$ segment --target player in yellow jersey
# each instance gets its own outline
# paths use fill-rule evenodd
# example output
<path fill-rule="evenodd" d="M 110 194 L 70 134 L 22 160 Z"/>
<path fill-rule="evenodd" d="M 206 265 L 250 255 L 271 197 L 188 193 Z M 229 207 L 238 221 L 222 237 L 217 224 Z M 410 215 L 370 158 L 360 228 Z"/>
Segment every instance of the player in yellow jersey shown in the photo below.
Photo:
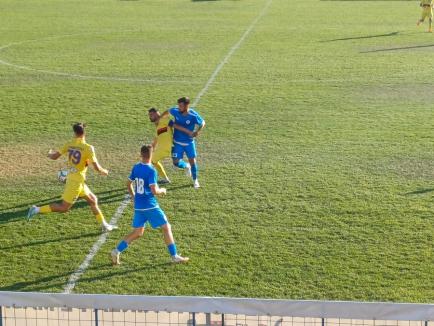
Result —
<path fill-rule="evenodd" d="M 40 207 L 32 206 L 28 213 L 28 219 L 39 213 L 44 214 L 52 212 L 59 212 L 63 213 L 68 211 L 79 197 L 84 198 L 89 204 L 93 213 L 102 227 L 103 231 L 112 231 L 115 227 L 107 223 L 99 207 L 97 198 L 89 189 L 85 182 L 88 165 L 91 163 L 94 169 L 104 176 L 108 176 L 108 170 L 105 169 L 98 163 L 93 146 L 86 143 L 85 138 L 85 124 L 81 123 L 77 123 L 73 125 L 74 139 L 66 144 L 58 151 L 49 150 L 48 157 L 55 161 L 63 155 L 67 155 L 68 165 L 68 173 L 65 188 L 62 197 L 62 203 L 55 203 Z"/>
<path fill-rule="evenodd" d="M 152 143 L 153 150 L 152 163 L 157 171 L 160 178 L 158 183 L 163 184 L 171 183 L 164 168 L 161 161 L 166 158 L 171 158 L 171 150 L 173 143 L 173 131 L 169 124 L 172 118 L 167 112 L 161 114 L 158 110 L 154 108 L 150 108 L 148 111 L 148 115 L 151 122 L 153 122 L 156 126 L 156 135 Z"/>
<path fill-rule="evenodd" d="M 421 8 L 422 6 L 422 12 L 421 19 L 417 22 L 417 26 L 419 26 L 428 16 L 429 20 L 429 30 L 428 30 L 431 34 L 432 30 L 433 10 L 432 11 L 433 5 L 433 0 L 421 0 L 420 5 Z"/>

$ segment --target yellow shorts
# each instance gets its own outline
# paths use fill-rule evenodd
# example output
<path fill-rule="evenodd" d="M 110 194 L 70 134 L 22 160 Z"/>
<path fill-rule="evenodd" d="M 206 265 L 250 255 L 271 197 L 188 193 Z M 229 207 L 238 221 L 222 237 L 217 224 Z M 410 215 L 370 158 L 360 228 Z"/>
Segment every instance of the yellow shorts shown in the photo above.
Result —
<path fill-rule="evenodd" d="M 425 7 L 427 8 L 423 8 L 422 13 L 421 19 L 422 21 L 426 19 L 424 18 L 428 18 L 432 19 L 433 18 L 433 14 L 432 7 Z"/>
<path fill-rule="evenodd" d="M 75 181 L 77 180 L 72 180 L 68 178 L 66 182 L 65 188 L 62 197 L 63 200 L 71 204 L 72 204 L 80 197 L 88 196 L 91 192 L 87 185 L 83 182 Z"/>
<path fill-rule="evenodd" d="M 163 148 L 160 149 L 157 147 L 152 156 L 152 163 L 156 163 L 166 158 L 170 158 L 171 156 L 171 148 L 167 149 Z"/>

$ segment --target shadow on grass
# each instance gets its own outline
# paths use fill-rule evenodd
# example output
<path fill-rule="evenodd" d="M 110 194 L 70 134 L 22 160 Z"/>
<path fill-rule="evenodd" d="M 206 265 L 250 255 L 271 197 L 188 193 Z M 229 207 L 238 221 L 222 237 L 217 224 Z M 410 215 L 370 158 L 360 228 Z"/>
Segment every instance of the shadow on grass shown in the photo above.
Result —
<path fill-rule="evenodd" d="M 403 50 L 407 50 L 423 48 L 428 48 L 433 47 L 434 49 L 434 44 L 430 45 L 421 45 L 415 46 L 399 47 L 382 49 L 365 51 L 361 51 L 360 53 L 367 53 L 384 52 L 394 51 Z"/>
<path fill-rule="evenodd" d="M 366 39 L 382 37 L 394 36 L 399 34 L 398 30 L 397 32 L 393 32 L 385 34 L 369 35 L 365 36 L 353 37 L 340 38 L 322 41 L 319 42 L 329 42 L 340 41 L 353 40 Z"/>
<path fill-rule="evenodd" d="M 185 185 L 171 186 L 173 187 L 169 186 L 167 187 L 168 191 L 172 191 L 177 192 L 175 191 L 187 188 L 191 188 L 194 187 L 190 184 L 183 184 Z"/>
<path fill-rule="evenodd" d="M 431 192 L 433 192 L 434 190 L 434 188 L 427 188 L 423 189 L 420 189 L 410 192 L 403 194 L 407 196 L 412 195 L 416 195 L 425 194 Z"/>
<path fill-rule="evenodd" d="M 2 210 L 0 214 L 0 225 L 3 224 L 21 219 L 26 218 L 28 210 L 31 205 L 39 205 L 37 206 L 48 204 L 54 202 L 60 202 L 59 197 L 54 197 L 56 198 L 45 199 L 41 201 L 29 203 L 21 204 L 9 209 Z M 122 200 L 126 193 L 125 188 L 121 188 L 97 193 L 98 200 L 100 204 L 103 204 L 115 202 Z M 71 209 L 87 207 L 88 205 L 86 201 L 81 199 L 75 203 Z M 23 208 L 25 209 L 13 210 L 17 208 Z"/>
<path fill-rule="evenodd" d="M 61 195 L 53 197 L 44 199 L 37 201 L 22 203 L 18 205 L 6 208 L 0 209 L 0 212 L 6 211 L 18 208 L 23 208 L 23 207 L 27 208 L 33 205 L 37 205 L 38 206 L 48 204 L 54 201 L 59 200 L 60 196 Z M 104 191 L 96 193 L 97 196 L 104 195 L 109 193 L 120 192 L 126 192 L 126 188 L 116 188 L 118 189 L 107 190 L 109 191 Z"/>
<path fill-rule="evenodd" d="M 64 237 L 51 239 L 38 240 L 25 243 L 17 244 L 12 246 L 4 247 L 0 247 L 0 250 L 16 249 L 21 248 L 41 245 L 58 242 L 62 242 L 71 240 L 75 240 L 92 237 L 95 237 L 101 234 L 100 232 L 95 232 L 91 233 L 87 233 L 85 234 L 68 237 Z"/>
<path fill-rule="evenodd" d="M 42 291 L 55 288 L 62 289 L 66 285 L 67 279 L 74 271 L 71 271 L 67 273 L 56 274 L 28 281 L 24 281 L 0 287 L 0 291 Z M 112 268 L 109 272 L 102 272 L 102 273 L 92 277 L 84 277 L 79 280 L 79 283 L 90 283 L 98 280 L 109 279 L 116 276 L 122 276 L 138 272 L 145 272 L 151 270 L 155 270 L 155 268 L 173 266 L 172 262 L 166 262 L 168 263 L 149 264 L 136 269 L 126 269 L 117 266 Z M 100 265 L 89 268 L 87 271 L 97 270 L 101 270 L 101 269 L 111 265 L 109 262 L 105 265 Z"/>

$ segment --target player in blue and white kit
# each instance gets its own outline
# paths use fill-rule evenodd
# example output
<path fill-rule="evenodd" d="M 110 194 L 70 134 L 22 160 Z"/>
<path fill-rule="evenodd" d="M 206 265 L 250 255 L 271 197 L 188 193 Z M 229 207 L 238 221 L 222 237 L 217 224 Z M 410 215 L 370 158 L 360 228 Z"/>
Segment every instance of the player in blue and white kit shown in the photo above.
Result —
<path fill-rule="evenodd" d="M 178 107 L 169 109 L 169 113 L 172 117 L 172 122 L 169 124 L 174 127 L 172 154 L 173 164 L 177 167 L 191 172 L 191 176 L 193 180 L 194 188 L 197 189 L 200 187 L 198 180 L 198 170 L 196 158 L 197 154 L 196 149 L 195 138 L 198 136 L 205 126 L 205 122 L 197 112 L 189 108 L 190 100 L 188 97 L 184 97 L 177 99 Z M 190 164 L 188 164 L 182 159 L 185 152 L 186 155 Z"/>
<path fill-rule="evenodd" d="M 178 255 L 176 245 L 172 234 L 171 227 L 164 213 L 159 206 L 155 196 L 166 194 L 166 188 L 159 188 L 157 181 L 157 173 L 151 162 L 152 156 L 152 146 L 142 146 L 141 151 L 141 162 L 134 165 L 127 184 L 128 190 L 133 201 L 134 205 L 134 216 L 132 224 L 134 230 L 123 239 L 111 253 L 111 260 L 114 265 L 120 264 L 119 258 L 121 253 L 126 250 L 130 243 L 143 235 L 145 226 L 147 222 L 155 229 L 161 227 L 163 231 L 164 239 L 165 243 L 174 263 L 182 263 L 187 262 L 189 258 Z"/>

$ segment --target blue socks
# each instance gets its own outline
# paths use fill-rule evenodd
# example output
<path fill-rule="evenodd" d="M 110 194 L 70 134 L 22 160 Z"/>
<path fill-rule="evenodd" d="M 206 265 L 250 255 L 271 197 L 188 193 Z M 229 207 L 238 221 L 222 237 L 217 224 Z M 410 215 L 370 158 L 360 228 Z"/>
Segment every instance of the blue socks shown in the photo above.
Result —
<path fill-rule="evenodd" d="M 191 165 L 191 167 L 192 179 L 195 180 L 197 179 L 197 175 L 198 171 L 197 164 L 193 164 L 195 165 Z"/>
<path fill-rule="evenodd" d="M 175 166 L 181 169 L 185 169 L 187 167 L 187 163 L 183 160 L 181 160 L 183 159 L 179 160 L 177 164 L 174 163 Z"/>
<path fill-rule="evenodd" d="M 116 249 L 117 249 L 120 254 L 128 248 L 128 244 L 126 241 L 122 240 L 118 245 Z M 167 246 L 168 251 L 171 256 L 173 256 L 177 255 L 177 250 L 176 245 L 177 244 L 173 243 Z"/>
<path fill-rule="evenodd" d="M 122 240 L 118 245 L 116 249 L 121 253 L 122 252 L 128 248 L 128 243 L 126 241 Z"/>
<path fill-rule="evenodd" d="M 173 256 L 177 255 L 177 251 L 176 244 L 174 243 L 170 244 L 167 247 L 169 252 L 171 256 Z"/>

